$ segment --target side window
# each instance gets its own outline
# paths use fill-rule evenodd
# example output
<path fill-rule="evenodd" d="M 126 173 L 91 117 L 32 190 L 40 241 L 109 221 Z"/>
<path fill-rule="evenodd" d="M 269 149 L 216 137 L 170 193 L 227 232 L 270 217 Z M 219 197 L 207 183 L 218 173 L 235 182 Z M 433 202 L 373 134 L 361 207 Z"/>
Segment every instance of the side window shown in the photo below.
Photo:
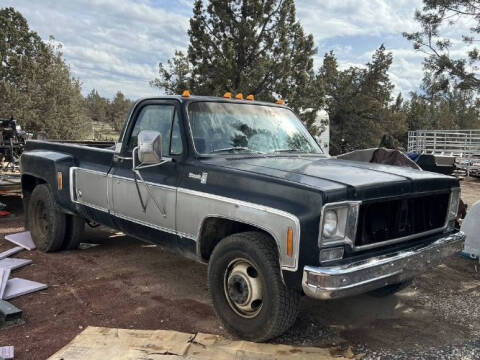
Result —
<path fill-rule="evenodd" d="M 167 155 L 169 153 L 170 137 L 172 121 L 175 110 L 174 105 L 148 105 L 143 107 L 137 118 L 134 128 L 130 136 L 127 147 L 127 151 L 130 152 L 138 145 L 138 134 L 144 130 L 152 130 L 160 132 L 162 136 L 162 153 Z"/>
<path fill-rule="evenodd" d="M 180 131 L 180 123 L 179 125 L 180 120 L 178 114 L 178 110 L 175 114 L 172 130 L 171 141 L 170 154 L 174 155 L 178 155 L 182 154 L 183 150 L 183 148 Z"/>

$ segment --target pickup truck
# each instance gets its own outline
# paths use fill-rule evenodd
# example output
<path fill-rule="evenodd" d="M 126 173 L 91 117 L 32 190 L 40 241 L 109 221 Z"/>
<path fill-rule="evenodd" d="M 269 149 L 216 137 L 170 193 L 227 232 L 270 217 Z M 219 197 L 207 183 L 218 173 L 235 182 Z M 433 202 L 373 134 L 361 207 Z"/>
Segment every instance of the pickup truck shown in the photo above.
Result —
<path fill-rule="evenodd" d="M 324 153 L 295 114 L 282 103 L 265 103 L 246 98 L 192 96 L 187 92 L 180 96 L 163 96 L 139 100 L 132 106 L 118 142 L 111 149 L 43 141 L 28 141 L 21 159 L 22 184 L 26 224 L 38 249 L 48 252 L 77 247 L 85 224 L 102 224 L 144 241 L 156 244 L 208 265 L 208 287 L 214 309 L 228 331 L 236 336 L 253 341 L 265 341 L 284 333 L 295 322 L 300 297 L 304 295 L 318 299 L 334 299 L 368 292 L 378 296 L 392 294 L 408 284 L 409 280 L 443 261 L 447 257 L 461 250 L 465 239 L 456 222 L 460 192 L 458 180 L 449 176 L 399 167 L 334 159 Z"/>

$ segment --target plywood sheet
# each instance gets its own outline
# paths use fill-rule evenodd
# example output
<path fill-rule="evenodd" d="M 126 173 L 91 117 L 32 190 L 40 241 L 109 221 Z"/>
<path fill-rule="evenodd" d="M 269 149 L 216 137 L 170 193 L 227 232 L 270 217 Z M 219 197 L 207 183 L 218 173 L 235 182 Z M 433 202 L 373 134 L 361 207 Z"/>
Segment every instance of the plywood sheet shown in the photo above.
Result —
<path fill-rule="evenodd" d="M 190 344 L 190 340 L 194 338 L 194 334 L 182 333 L 173 331 L 159 330 L 134 330 L 96 327 L 87 327 L 83 332 L 76 337 L 73 341 L 51 357 L 50 359 L 78 360 L 103 359 L 131 360 L 136 359 L 169 359 L 172 355 L 174 360 L 185 355 Z"/>
<path fill-rule="evenodd" d="M 200 360 L 206 359 L 227 360 L 235 359 L 276 360 L 289 360 L 294 359 L 317 360 L 346 359 L 341 357 L 333 357 L 328 349 L 309 347 L 297 347 L 285 345 L 261 344 L 243 341 L 230 340 L 220 336 L 200 333 L 193 334 L 164 330 L 134 330 L 114 329 L 95 327 L 88 327 L 70 343 L 52 356 L 49 360 L 79 360 L 102 359 L 133 360 L 177 360 L 181 359 Z"/>

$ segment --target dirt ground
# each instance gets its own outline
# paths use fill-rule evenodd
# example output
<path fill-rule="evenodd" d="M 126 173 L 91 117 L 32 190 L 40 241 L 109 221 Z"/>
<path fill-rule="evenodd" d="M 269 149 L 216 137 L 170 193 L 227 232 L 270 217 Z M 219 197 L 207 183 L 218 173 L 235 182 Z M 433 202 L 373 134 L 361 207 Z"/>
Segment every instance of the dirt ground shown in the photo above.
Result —
<path fill-rule="evenodd" d="M 20 297 L 10 302 L 24 311 L 24 323 L 8 328 L 0 329 L 0 346 L 15 345 L 16 359 L 45 359 L 70 341 L 88 325 L 97 326 L 144 329 L 168 329 L 189 332 L 206 332 L 228 336 L 215 316 L 208 297 L 205 266 L 106 229 L 88 230 L 84 240 L 99 245 L 82 250 L 45 254 L 38 251 L 23 251 L 16 257 L 33 259 L 33 264 L 14 271 L 13 276 L 43 282 L 50 286 L 47 290 Z M 327 347 L 352 347 L 355 353 L 365 353 L 367 358 L 422 358 L 426 359 L 445 358 L 479 359 L 480 354 L 480 278 L 478 262 L 455 255 L 444 265 L 416 279 L 412 285 L 395 296 L 380 299 L 365 295 L 334 301 L 314 301 L 306 297 L 302 299 L 300 315 L 293 328 L 274 342 Z M 0 197 L 17 217 L 8 219 L 0 219 L 0 236 L 24 230 L 20 197 Z M 480 198 L 480 180 L 462 181 L 463 200 L 471 205 Z M 13 246 L 9 242 L 0 240 L 0 252 Z"/>

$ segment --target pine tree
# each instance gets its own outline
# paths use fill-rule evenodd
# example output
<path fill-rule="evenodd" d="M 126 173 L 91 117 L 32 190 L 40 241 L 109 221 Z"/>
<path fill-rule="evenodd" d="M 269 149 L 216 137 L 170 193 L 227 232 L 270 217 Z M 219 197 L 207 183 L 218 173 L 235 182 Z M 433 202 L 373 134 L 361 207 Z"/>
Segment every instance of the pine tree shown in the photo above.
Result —
<path fill-rule="evenodd" d="M 91 125 L 84 111 L 83 104 L 83 98 L 80 91 L 80 82 L 76 79 L 72 78 L 68 66 L 64 63 L 61 52 L 61 47 L 43 41 L 36 32 L 30 30 L 27 21 L 19 12 L 12 8 L 0 9 L 0 76 L 0 117 L 8 117 L 12 116 L 18 120 L 21 126 L 29 132 L 36 133 L 44 133 L 48 138 L 57 139 L 76 139 L 84 137 L 91 133 Z"/>
<path fill-rule="evenodd" d="M 392 54 L 387 52 L 383 44 L 374 53 L 371 60 L 365 68 L 353 67 L 343 70 L 339 70 L 337 61 L 333 52 L 326 54 L 319 72 L 319 76 L 325 87 L 328 96 L 326 102 L 330 120 L 331 141 L 330 145 L 331 153 L 336 154 L 363 148 L 378 147 L 381 139 L 386 135 L 392 138 L 389 142 L 399 147 L 405 140 L 406 126 L 406 117 L 402 110 L 403 109 L 401 97 L 391 105 L 393 85 L 389 78 L 388 71 L 392 62 Z"/>
<path fill-rule="evenodd" d="M 113 100 L 109 103 L 107 113 L 107 117 L 109 121 L 118 132 L 123 128 L 127 115 L 132 104 L 130 100 L 125 98 L 124 94 L 120 91 L 118 91 L 115 96 Z"/>
<path fill-rule="evenodd" d="M 447 81 L 443 82 L 443 86 L 452 86 L 467 90 L 480 91 L 480 78 L 477 67 L 480 63 L 480 50 L 477 46 L 480 32 L 480 0 L 423 0 L 423 9 L 416 11 L 415 18 L 421 27 L 421 31 L 403 34 L 408 40 L 412 41 L 414 49 L 426 54 L 424 64 L 427 71 L 433 72 L 437 76 L 443 74 L 448 75 Z M 457 39 L 453 38 L 449 27 L 455 27 L 459 20 L 471 24 L 468 32 L 461 34 Z M 459 56 L 452 51 L 452 46 L 461 42 L 467 45 L 463 56 Z"/>
<path fill-rule="evenodd" d="M 259 100 L 272 101 L 279 97 L 285 100 L 297 113 L 301 113 L 304 121 L 315 132 L 312 126 L 317 110 L 322 107 L 324 95 L 323 89 L 313 70 L 313 56 L 316 52 L 312 35 L 306 35 L 302 27 L 296 18 L 294 0 L 209 0 L 206 8 L 201 0 L 195 0 L 189 32 L 190 41 L 187 55 L 177 51 L 174 57 L 165 64 L 159 64 L 159 77 L 152 81 L 151 85 L 162 89 L 171 94 L 187 89 L 198 95 L 212 95 L 221 96 L 226 92 L 252 94 Z"/>
<path fill-rule="evenodd" d="M 96 89 L 92 89 L 89 94 L 85 98 L 85 105 L 88 117 L 93 121 L 98 122 L 106 122 L 107 118 L 107 111 L 109 104 L 107 99 L 99 95 L 98 91 Z"/>

